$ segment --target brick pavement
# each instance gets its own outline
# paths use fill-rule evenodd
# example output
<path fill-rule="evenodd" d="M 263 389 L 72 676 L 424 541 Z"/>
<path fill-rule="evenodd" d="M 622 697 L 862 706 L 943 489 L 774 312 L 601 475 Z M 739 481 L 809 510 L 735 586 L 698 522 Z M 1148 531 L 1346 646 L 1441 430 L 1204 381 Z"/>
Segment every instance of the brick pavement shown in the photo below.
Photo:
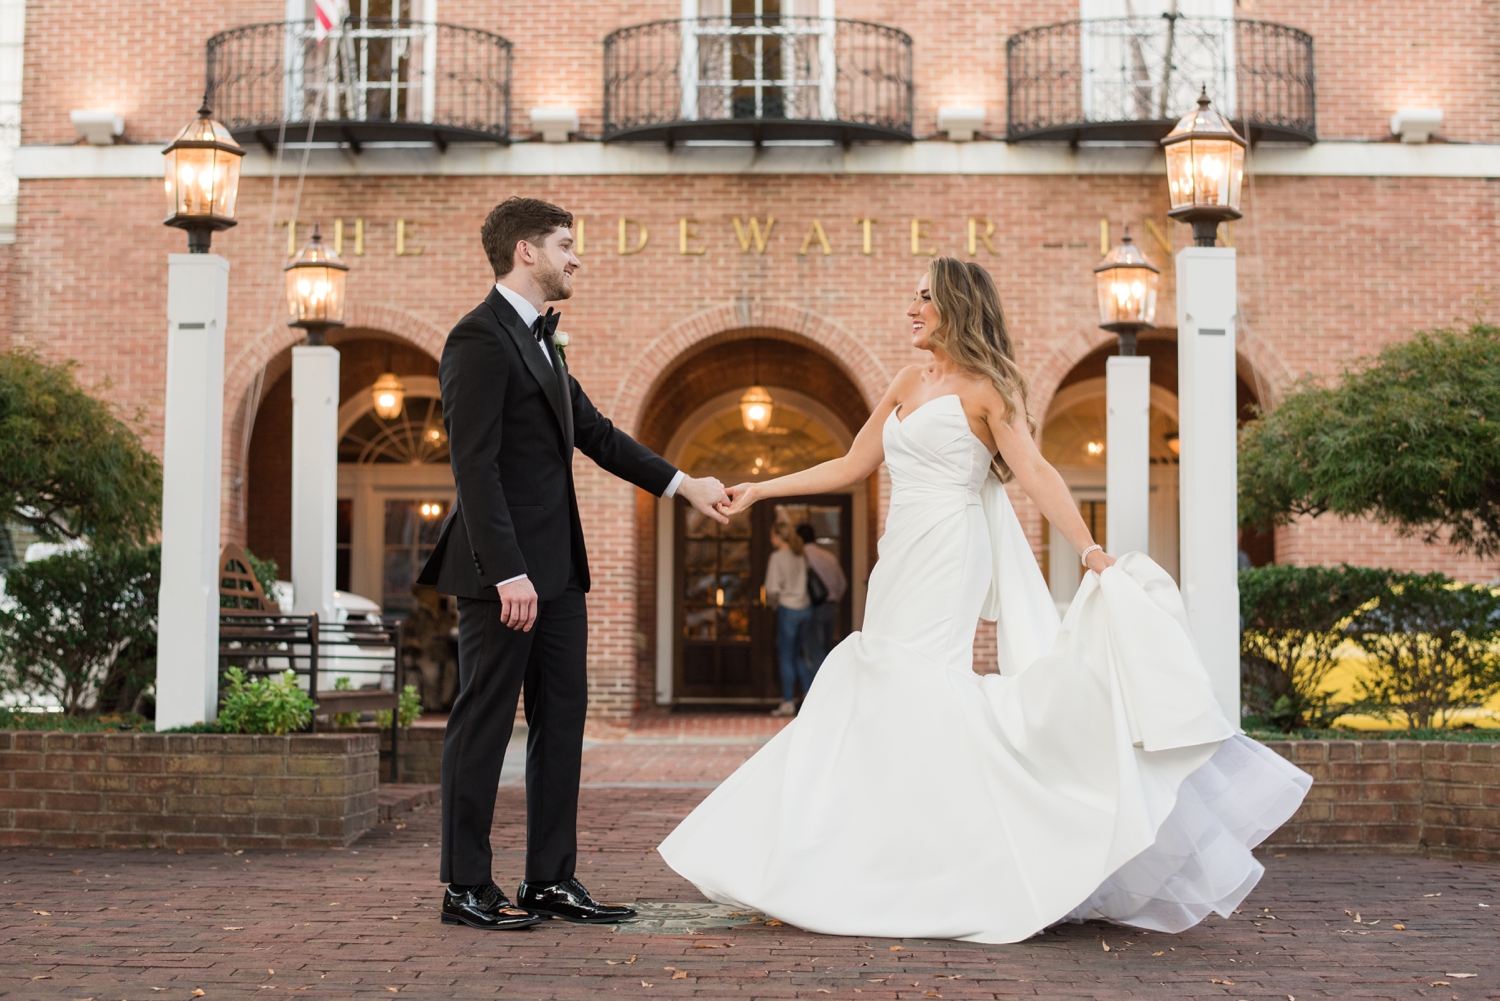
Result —
<path fill-rule="evenodd" d="M 1101 923 L 1065 926 L 1012 946 L 818 936 L 708 904 L 661 863 L 651 848 L 754 744 L 640 745 L 610 743 L 588 750 L 581 820 L 581 878 L 604 899 L 642 901 L 643 922 L 614 928 L 549 923 L 521 933 L 484 933 L 440 925 L 435 912 L 438 811 L 429 808 L 383 824 L 347 850 L 204 853 L 11 850 L 0 852 L 0 996 L 32 999 L 173 999 L 290 996 L 588 998 L 946 998 L 1323 998 L 1500 998 L 1496 916 L 1500 911 L 1500 866 L 1398 856 L 1267 853 L 1268 874 L 1236 918 L 1210 920 L 1180 936 L 1147 934 Z M 522 788 L 501 788 L 496 833 L 498 875 L 512 884 L 520 870 L 524 811 Z"/>

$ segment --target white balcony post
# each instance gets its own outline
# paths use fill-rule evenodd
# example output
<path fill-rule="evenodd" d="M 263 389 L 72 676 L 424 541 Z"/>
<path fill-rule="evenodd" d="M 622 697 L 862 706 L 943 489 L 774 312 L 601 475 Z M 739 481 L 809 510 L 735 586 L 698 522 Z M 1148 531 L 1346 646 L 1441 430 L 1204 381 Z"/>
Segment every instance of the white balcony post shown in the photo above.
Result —
<path fill-rule="evenodd" d="M 437 0 L 425 0 L 423 17 L 424 25 L 421 86 L 422 90 L 422 122 L 431 123 L 435 120 L 436 106 L 436 85 L 438 60 L 436 24 L 437 20 Z"/>
<path fill-rule="evenodd" d="M 292 549 L 293 615 L 317 614 L 325 621 L 333 621 L 336 568 L 337 456 L 340 353 L 330 345 L 294 346 L 292 353 Z"/>
<path fill-rule="evenodd" d="M 1236 257 L 1233 248 L 1188 247 L 1176 256 L 1178 314 L 1181 537 L 1181 588 L 1196 644 L 1226 716 L 1237 726 L 1240 716 L 1237 504 L 1236 319 Z"/>
<path fill-rule="evenodd" d="M 224 357 L 229 261 L 214 254 L 170 254 L 167 292 L 168 348 L 164 415 L 161 581 L 158 600 L 157 729 L 162 730 L 213 720 L 216 716 L 218 647 Z"/>
<path fill-rule="evenodd" d="M 1106 362 L 1107 425 L 1106 432 L 1107 502 L 1106 525 L 1107 553 L 1117 557 L 1129 552 L 1148 552 L 1150 483 L 1149 447 L 1150 395 L 1150 358 L 1143 356 L 1110 356 Z"/>
<path fill-rule="evenodd" d="M 819 85 L 819 117 L 825 121 L 837 120 L 836 98 L 837 94 L 837 70 L 835 0 L 819 0 L 818 10 L 821 21 L 818 45 L 820 78 Z"/>
<path fill-rule="evenodd" d="M 698 116 L 699 61 L 697 20 L 698 0 L 682 0 L 681 10 L 680 39 L 681 119 L 685 121 L 697 120 Z"/>

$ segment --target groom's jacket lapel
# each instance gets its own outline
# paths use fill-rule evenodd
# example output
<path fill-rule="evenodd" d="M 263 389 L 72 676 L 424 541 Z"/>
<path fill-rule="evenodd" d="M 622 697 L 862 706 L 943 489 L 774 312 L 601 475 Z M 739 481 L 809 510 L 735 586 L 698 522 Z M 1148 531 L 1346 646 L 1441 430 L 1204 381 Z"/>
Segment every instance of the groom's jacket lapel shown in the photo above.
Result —
<path fill-rule="evenodd" d="M 501 329 L 514 343 L 526 368 L 541 387 L 563 432 L 565 454 L 571 451 L 572 438 L 570 417 L 564 404 L 564 394 L 559 371 L 547 363 L 529 327 L 524 324 L 515 310 L 498 291 L 492 288 L 486 298 L 486 303 L 494 314 Z M 556 359 L 556 353 L 549 343 L 547 348 Z"/>

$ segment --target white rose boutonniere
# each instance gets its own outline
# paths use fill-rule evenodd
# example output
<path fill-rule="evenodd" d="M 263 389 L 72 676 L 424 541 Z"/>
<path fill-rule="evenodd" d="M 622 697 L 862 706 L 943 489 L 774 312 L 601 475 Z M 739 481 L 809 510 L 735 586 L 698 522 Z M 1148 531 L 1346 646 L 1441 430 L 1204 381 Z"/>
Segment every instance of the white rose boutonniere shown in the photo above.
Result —
<path fill-rule="evenodd" d="M 556 331 L 553 335 L 553 340 L 560 358 L 566 365 L 566 349 L 569 343 L 570 338 L 568 333 L 563 331 Z"/>

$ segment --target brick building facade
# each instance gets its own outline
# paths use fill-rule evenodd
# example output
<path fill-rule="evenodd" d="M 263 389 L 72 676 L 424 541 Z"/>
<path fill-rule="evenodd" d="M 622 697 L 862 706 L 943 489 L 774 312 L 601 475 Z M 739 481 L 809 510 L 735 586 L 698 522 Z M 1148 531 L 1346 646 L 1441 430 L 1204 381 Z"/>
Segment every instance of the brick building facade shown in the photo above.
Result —
<path fill-rule="evenodd" d="M 1096 327 L 1092 267 L 1126 224 L 1162 269 L 1160 328 L 1142 343 L 1153 359 L 1154 557 L 1175 565 L 1175 371 L 1171 253 L 1192 242 L 1186 228 L 1170 223 L 1163 161 L 1151 142 L 1026 142 L 1007 106 L 1007 38 L 1041 25 L 1127 14 L 1125 0 L 996 0 L 992 3 L 750 0 L 495 5 L 468 0 L 352 0 L 353 15 L 463 25 L 507 39 L 508 145 L 464 135 L 384 142 L 314 127 L 311 147 L 248 130 L 237 226 L 213 240 L 232 265 L 224 411 L 223 536 L 290 567 L 290 350 L 303 333 L 285 325 L 281 267 L 317 222 L 350 262 L 348 326 L 329 337 L 341 353 L 341 585 L 398 609 L 410 603 L 404 581 L 432 526 L 403 528 L 422 504 L 452 502 L 445 459 L 412 455 L 406 435 L 434 416 L 436 362 L 449 326 L 484 295 L 491 280 L 477 234 L 488 208 L 513 193 L 548 198 L 578 214 L 584 266 L 563 315 L 571 369 L 602 411 L 656 449 L 728 478 L 742 460 L 790 468 L 845 447 L 896 371 L 919 357 L 906 344 L 905 304 L 930 252 L 978 260 L 996 274 L 1048 455 L 1067 470 L 1087 514 L 1102 501 L 1103 460 L 1079 450 L 1102 434 L 1102 361 L 1114 339 Z M 1256 143 L 1247 159 L 1244 219 L 1224 231 L 1239 253 L 1240 403 L 1269 406 L 1301 375 L 1334 376 L 1358 357 L 1420 329 L 1487 313 L 1496 262 L 1496 178 L 1500 176 L 1500 30 L 1494 5 L 1475 0 L 1293 3 L 1289 0 L 1197 0 L 1180 8 L 1212 28 L 1215 17 L 1286 24 L 1311 36 L 1317 121 L 1305 137 Z M 60 0 L 26 0 L 15 244 L 0 246 L 0 314 L 11 343 L 78 362 L 85 382 L 141 420 L 150 447 L 161 450 L 166 254 L 182 250 L 180 233 L 162 227 L 160 147 L 189 120 L 204 88 L 205 45 L 219 32 L 306 17 L 301 0 L 237 0 L 192 12 L 156 0 L 94 6 L 84 22 Z M 740 676 L 769 664 L 752 565 L 742 581 L 731 568 L 763 557 L 766 519 L 710 546 L 679 513 L 578 459 L 577 480 L 596 586 L 590 598 L 592 705 L 599 720 L 620 721 L 653 702 L 770 696 Z M 717 141 L 601 141 L 620 122 L 622 41 L 602 44 L 615 29 L 696 14 L 740 24 L 791 25 L 794 13 L 875 23 L 907 33 L 909 114 L 890 137 L 818 128 L 791 145 L 753 132 L 759 113 L 737 104 Z M 1490 580 L 1494 566 L 1369 525 L 1320 518 L 1242 544 L 1255 559 L 1387 565 Z M 815 499 L 782 516 L 826 519 L 855 576 L 845 626 L 857 626 L 887 488 L 878 476 L 847 497 Z M 749 668 L 723 651 L 685 654 L 697 602 L 721 632 L 753 635 Z M 738 396 L 757 382 L 777 401 L 776 433 L 756 440 L 734 430 Z M 407 424 L 393 430 L 370 417 L 369 388 L 387 370 L 408 387 Z M 80 143 L 70 111 L 108 107 L 124 120 L 113 146 Z M 1398 143 L 1390 118 L 1408 106 L 1444 109 L 1434 142 Z M 536 107 L 574 108 L 579 121 L 566 143 L 543 142 L 529 121 Z M 1062 596 L 1069 585 L 1038 512 L 1018 496 L 1018 509 Z M 977 141 L 959 143 L 938 118 L 948 105 L 985 109 Z M 1228 87 L 1249 109 L 1257 65 L 1245 42 Z M 696 683 L 684 675 L 683 657 L 706 657 Z M 436 81 L 458 49 L 438 49 Z M 692 579 L 704 567 L 732 592 Z M 725 620 L 740 600 L 751 623 Z"/>

